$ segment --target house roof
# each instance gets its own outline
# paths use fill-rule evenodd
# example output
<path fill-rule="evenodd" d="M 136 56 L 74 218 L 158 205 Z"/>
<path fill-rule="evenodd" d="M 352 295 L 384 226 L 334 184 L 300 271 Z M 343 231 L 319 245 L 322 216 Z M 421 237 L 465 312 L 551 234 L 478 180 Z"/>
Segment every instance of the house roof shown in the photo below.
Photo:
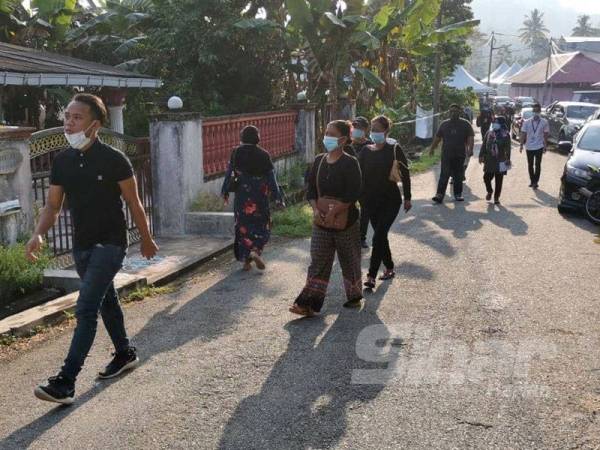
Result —
<path fill-rule="evenodd" d="M 555 84 L 577 84 L 575 83 L 589 84 L 596 83 L 600 78 L 600 62 L 580 52 L 558 54 L 551 56 L 547 82 Z M 510 78 L 509 82 L 520 85 L 542 85 L 546 83 L 546 72 L 548 65 L 548 59 L 546 58 Z"/>
<path fill-rule="evenodd" d="M 0 43 L 0 85 L 19 85 L 40 86 L 44 85 L 67 86 L 96 86 L 107 87 L 156 88 L 161 86 L 161 81 L 142 74 L 127 71 L 111 66 L 39 50 L 4 43 Z"/>

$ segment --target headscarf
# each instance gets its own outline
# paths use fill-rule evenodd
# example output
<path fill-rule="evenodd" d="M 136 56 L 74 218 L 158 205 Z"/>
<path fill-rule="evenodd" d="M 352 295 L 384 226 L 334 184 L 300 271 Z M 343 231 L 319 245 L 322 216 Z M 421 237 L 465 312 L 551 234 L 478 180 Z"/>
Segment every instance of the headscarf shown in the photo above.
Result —
<path fill-rule="evenodd" d="M 510 141 L 510 133 L 508 127 L 508 122 L 504 116 L 497 116 L 494 121 L 494 123 L 499 123 L 501 126 L 501 128 L 497 130 L 491 129 L 488 133 L 488 140 L 491 145 L 491 152 L 494 157 L 498 157 L 498 140 L 506 140 Z"/>

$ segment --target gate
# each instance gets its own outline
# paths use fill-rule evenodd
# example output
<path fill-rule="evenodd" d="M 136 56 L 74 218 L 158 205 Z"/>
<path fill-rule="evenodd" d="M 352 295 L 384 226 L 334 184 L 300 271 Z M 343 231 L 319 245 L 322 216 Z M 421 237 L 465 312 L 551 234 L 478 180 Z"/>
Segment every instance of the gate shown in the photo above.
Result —
<path fill-rule="evenodd" d="M 145 209 L 151 232 L 153 232 L 153 209 L 150 146 L 148 138 L 135 138 L 120 134 L 104 128 L 99 131 L 99 138 L 105 143 L 118 149 L 127 155 L 133 166 L 138 185 L 138 193 Z M 49 187 L 51 165 L 54 158 L 59 152 L 67 148 L 68 144 L 64 136 L 62 127 L 35 132 L 30 139 L 30 160 L 35 204 L 38 211 L 45 206 Z M 64 205 L 56 224 L 46 235 L 46 240 L 55 259 L 53 265 L 57 267 L 66 267 L 72 265 L 71 253 L 73 242 L 72 221 L 65 201 Z M 127 223 L 130 243 L 139 242 L 140 236 L 129 210 L 125 205 L 125 215 Z"/>

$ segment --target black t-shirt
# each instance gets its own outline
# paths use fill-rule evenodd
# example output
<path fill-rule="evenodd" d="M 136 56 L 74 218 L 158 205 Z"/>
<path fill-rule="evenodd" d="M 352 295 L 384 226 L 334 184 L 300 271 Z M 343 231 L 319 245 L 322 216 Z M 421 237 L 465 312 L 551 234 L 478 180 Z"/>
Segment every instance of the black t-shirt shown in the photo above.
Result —
<path fill-rule="evenodd" d="M 399 161 L 399 167 L 402 180 L 404 195 L 407 200 L 411 200 L 411 183 L 407 158 L 399 145 L 394 145 L 387 143 L 379 150 L 370 150 L 367 146 L 358 158 L 360 165 L 363 178 L 363 193 L 362 197 L 364 202 L 371 206 L 376 205 L 390 201 L 394 203 L 402 203 L 402 197 L 398 185 L 389 179 L 389 175 L 395 158 Z"/>
<path fill-rule="evenodd" d="M 127 228 L 120 188 L 118 182 L 131 178 L 134 174 L 131 163 L 123 153 L 97 140 L 88 150 L 84 151 L 69 148 L 57 155 L 52 164 L 50 184 L 63 187 L 72 219 L 74 230 L 74 249 L 79 250 L 88 249 L 98 244 L 109 244 L 127 247 Z"/>
<path fill-rule="evenodd" d="M 333 197 L 345 203 L 350 203 L 348 219 L 348 227 L 354 224 L 359 216 L 356 204 L 361 192 L 361 172 L 357 159 L 345 152 L 335 163 L 331 164 L 327 162 L 325 153 L 316 157 L 309 175 L 307 193 L 307 200 L 318 200 L 317 178 L 317 174 L 320 164 L 321 168 L 318 181 L 322 197 Z"/>
<path fill-rule="evenodd" d="M 443 139 L 442 154 L 446 157 L 466 157 L 466 146 L 468 138 L 474 136 L 474 132 L 472 126 L 468 121 L 458 118 L 460 119 L 454 120 L 450 119 L 442 122 L 437 133 L 437 136 Z"/>
<path fill-rule="evenodd" d="M 353 143 L 346 147 L 345 151 L 352 156 L 359 158 L 363 150 L 369 145 L 374 144 L 369 140 L 367 140 L 363 143 Z"/>

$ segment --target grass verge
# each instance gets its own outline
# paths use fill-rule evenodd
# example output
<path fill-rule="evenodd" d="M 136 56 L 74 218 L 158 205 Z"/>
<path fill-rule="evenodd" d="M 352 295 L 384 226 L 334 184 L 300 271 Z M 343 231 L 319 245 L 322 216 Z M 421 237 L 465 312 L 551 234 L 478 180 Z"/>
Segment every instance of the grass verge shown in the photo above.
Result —
<path fill-rule="evenodd" d="M 422 173 L 430 169 L 441 161 L 441 153 L 437 149 L 432 156 L 430 155 L 429 150 L 425 149 L 422 154 L 421 158 L 417 161 L 413 161 L 411 165 L 411 175 L 416 174 Z"/>
<path fill-rule="evenodd" d="M 297 238 L 306 237 L 310 237 L 312 232 L 312 209 L 308 204 L 304 203 L 302 204 L 294 205 L 283 210 L 275 212 L 273 216 L 273 234 L 279 236 Z"/>
<path fill-rule="evenodd" d="M 156 287 L 152 286 L 144 286 L 133 291 L 128 294 L 121 299 L 122 303 L 126 304 L 128 303 L 141 301 L 147 298 L 151 298 L 172 293 L 177 289 L 171 286 Z"/>
<path fill-rule="evenodd" d="M 25 255 L 25 243 L 19 243 L 12 246 L 0 246 L 0 302 L 7 302 L 40 289 L 42 285 L 44 269 L 48 266 L 50 259 L 48 253 L 45 251 L 41 253 L 39 260 L 34 263 L 28 261 Z"/>

